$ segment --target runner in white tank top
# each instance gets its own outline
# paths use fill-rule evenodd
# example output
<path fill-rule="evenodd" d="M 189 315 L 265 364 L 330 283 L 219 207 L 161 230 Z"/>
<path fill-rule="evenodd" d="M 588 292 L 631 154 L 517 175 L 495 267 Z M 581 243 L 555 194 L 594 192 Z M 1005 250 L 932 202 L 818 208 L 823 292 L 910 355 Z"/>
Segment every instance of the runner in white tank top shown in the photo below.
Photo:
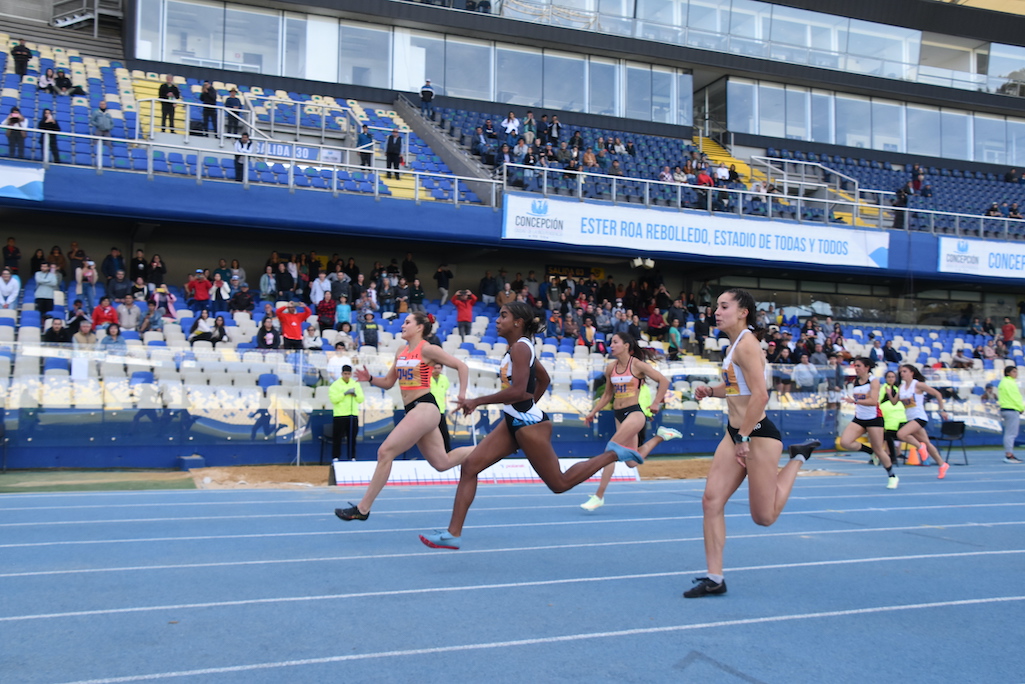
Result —
<path fill-rule="evenodd" d="M 854 405 L 854 418 L 842 432 L 839 439 L 841 448 L 850 451 L 859 451 L 874 457 L 886 469 L 888 477 L 887 488 L 896 489 L 900 480 L 893 470 L 893 464 L 885 446 L 884 433 L 884 422 L 879 404 L 880 387 L 878 378 L 872 378 L 870 374 L 875 365 L 869 358 L 855 358 L 851 365 L 856 374 L 851 394 L 844 397 L 845 403 Z M 867 433 L 871 446 L 864 445 L 857 441 L 860 437 Z"/>
<path fill-rule="evenodd" d="M 926 394 L 935 398 L 940 408 L 941 416 L 944 420 L 948 419 L 942 394 L 925 383 L 924 378 L 918 368 L 909 364 L 903 364 L 898 371 L 902 382 L 899 392 L 899 397 L 905 407 L 908 422 L 898 430 L 897 439 L 905 442 L 917 449 L 924 445 L 927 452 L 939 466 L 938 479 L 944 479 L 950 466 L 931 442 L 926 429 L 928 417 L 924 407 Z"/>

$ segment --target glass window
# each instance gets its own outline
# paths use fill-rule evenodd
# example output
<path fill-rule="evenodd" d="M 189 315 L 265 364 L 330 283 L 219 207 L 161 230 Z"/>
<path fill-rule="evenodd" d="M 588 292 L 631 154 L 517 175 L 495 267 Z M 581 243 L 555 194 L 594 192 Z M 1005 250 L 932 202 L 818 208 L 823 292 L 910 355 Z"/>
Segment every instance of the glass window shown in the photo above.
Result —
<path fill-rule="evenodd" d="M 907 153 L 912 154 L 936 157 L 941 157 L 941 118 L 939 109 L 917 105 L 906 105 L 905 110 L 906 119 Z"/>
<path fill-rule="evenodd" d="M 652 108 L 652 94 L 651 87 L 652 83 L 650 66 L 645 65 L 626 63 L 626 88 L 625 117 L 635 119 L 650 120 Z"/>
<path fill-rule="evenodd" d="M 1015 165 L 1020 168 L 1025 166 L 1025 120 L 1015 119 L 1008 119 L 1007 125 L 1008 158 L 1007 163 Z"/>
<path fill-rule="evenodd" d="M 392 34 L 390 30 L 375 28 L 369 25 L 341 22 L 338 41 L 339 49 L 339 79 L 341 83 L 381 88 L 391 88 L 391 48 Z M 422 82 L 413 87 L 418 89 Z"/>
<path fill-rule="evenodd" d="M 285 48 L 282 75 L 298 78 L 313 78 L 306 75 L 307 44 L 307 37 L 306 16 L 287 14 L 285 18 Z M 336 25 L 336 21 L 331 22 Z M 326 60 L 330 62 L 334 60 Z"/>
<path fill-rule="evenodd" d="M 690 0 L 688 8 L 687 28 L 687 44 L 699 48 L 720 51 L 724 51 L 726 46 L 726 35 L 729 24 L 729 16 L 730 0 Z"/>
<path fill-rule="evenodd" d="M 676 83 L 673 70 L 654 67 L 652 71 L 652 100 L 651 121 L 676 124 L 676 96 L 674 90 Z"/>
<path fill-rule="evenodd" d="M 674 44 L 683 44 L 683 32 L 681 28 L 685 24 L 680 17 L 686 17 L 686 5 L 681 6 L 680 0 L 637 0 L 636 11 L 636 37 Z"/>
<path fill-rule="evenodd" d="M 542 75 L 543 66 L 541 50 L 517 49 L 500 45 L 496 47 L 495 62 L 495 101 L 504 103 L 534 107 L 542 107 Z"/>
<path fill-rule="evenodd" d="M 138 26 L 136 44 L 136 59 L 160 61 L 160 55 L 161 37 L 163 33 L 161 29 L 161 19 L 163 8 L 163 0 L 139 0 L 137 7 Z"/>
<path fill-rule="evenodd" d="M 603 15 L 611 16 L 630 17 L 634 17 L 634 0 L 598 0 L 598 11 Z"/>
<path fill-rule="evenodd" d="M 492 43 L 447 37 L 446 43 L 444 81 L 440 90 L 432 79 L 432 84 L 438 91 L 450 96 L 472 99 L 485 100 L 492 100 Z"/>
<path fill-rule="evenodd" d="M 869 99 L 852 96 L 845 96 L 837 95 L 834 100 L 835 106 L 835 130 L 836 144 L 853 147 L 869 148 L 871 144 L 871 107 Z"/>
<path fill-rule="evenodd" d="M 441 95 L 446 93 L 444 83 L 437 84 L 433 83 L 442 77 L 437 74 L 444 74 L 445 50 L 444 40 L 441 35 L 396 28 L 394 32 L 392 75 L 392 86 L 395 90 L 417 92 L 427 78 L 431 78 L 437 95 Z"/>
<path fill-rule="evenodd" d="M 582 112 L 586 110 L 586 96 L 585 92 L 586 74 L 586 62 L 583 57 L 564 53 L 558 53 L 546 50 L 543 59 L 543 99 L 545 107 L 567 111 Z"/>
<path fill-rule="evenodd" d="M 730 52 L 757 57 L 767 56 L 768 46 L 764 39 L 769 35 L 769 26 L 771 14 L 771 5 L 753 0 L 733 0 L 732 7 L 729 16 Z"/>
<path fill-rule="evenodd" d="M 623 110 L 620 100 L 620 66 L 618 62 L 607 61 L 592 57 L 587 63 L 587 111 L 593 114 L 603 114 L 607 116 L 620 116 Z"/>
<path fill-rule="evenodd" d="M 755 100 L 756 86 L 753 82 L 730 78 L 727 83 L 727 126 L 730 131 L 740 133 L 757 134 L 755 111 Z"/>
<path fill-rule="evenodd" d="M 163 61 L 218 68 L 223 65 L 224 5 L 218 5 L 176 0 L 168 0 L 166 7 L 166 28 Z"/>
<path fill-rule="evenodd" d="M 786 135 L 787 139 L 809 140 L 808 122 L 809 118 L 809 93 L 808 89 L 791 86 L 786 86 Z"/>
<path fill-rule="evenodd" d="M 786 101 L 784 87 L 759 82 L 758 89 L 758 112 L 759 118 L 758 135 L 780 138 L 785 137 L 786 123 Z"/>
<path fill-rule="evenodd" d="M 339 82 L 339 60 L 324 57 L 339 54 L 339 22 L 336 18 L 313 15 L 299 15 L 303 19 L 296 19 L 286 14 L 286 41 L 284 75 L 328 82 Z M 385 37 L 385 55 L 391 54 L 388 48 L 390 35 Z M 291 33 L 300 27 L 301 31 L 295 37 Z M 302 68 L 302 75 L 297 75 L 294 70 Z M 383 73 L 387 76 L 386 68 Z"/>
<path fill-rule="evenodd" d="M 954 159 L 970 160 L 971 128 L 969 115 L 965 112 L 956 110 L 941 110 L 941 156 Z"/>
<path fill-rule="evenodd" d="M 903 137 L 904 128 L 904 118 L 903 105 L 897 102 L 873 99 L 871 124 L 872 128 L 872 148 L 892 152 L 903 152 L 905 148 Z"/>
<path fill-rule="evenodd" d="M 677 73 L 677 90 L 678 98 L 677 119 L 676 124 L 688 126 L 693 125 L 693 76 L 688 73 Z"/>
<path fill-rule="evenodd" d="M 811 140 L 819 143 L 834 144 L 834 101 L 833 94 L 825 91 L 813 90 L 811 94 L 810 108 L 811 116 Z"/>
<path fill-rule="evenodd" d="M 846 50 L 849 54 L 870 56 L 886 61 L 918 64 L 922 32 L 916 30 L 851 19 L 849 25 L 849 32 L 846 46 Z"/>
<path fill-rule="evenodd" d="M 997 164 L 1006 164 L 1007 159 L 1006 123 L 1005 118 L 978 114 L 974 114 L 974 161 Z"/>
<path fill-rule="evenodd" d="M 237 5 L 228 4 L 225 13 L 225 26 L 223 68 L 247 72 L 274 75 L 280 75 L 279 50 L 282 16 L 280 12 L 262 11 L 247 9 L 239 9 Z"/>
<path fill-rule="evenodd" d="M 1019 80 L 1025 80 L 1025 47 L 992 43 L 990 49 L 987 73 L 991 76 Z"/>

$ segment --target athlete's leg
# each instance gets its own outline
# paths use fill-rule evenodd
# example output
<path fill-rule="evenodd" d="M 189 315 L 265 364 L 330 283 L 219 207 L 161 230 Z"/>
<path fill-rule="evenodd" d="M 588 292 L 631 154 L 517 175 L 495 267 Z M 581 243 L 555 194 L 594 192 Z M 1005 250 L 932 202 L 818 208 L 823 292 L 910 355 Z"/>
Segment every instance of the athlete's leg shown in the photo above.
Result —
<path fill-rule="evenodd" d="M 715 452 L 702 499 L 704 543 L 708 573 L 723 575 L 723 551 L 726 539 L 726 527 L 724 509 L 726 503 L 747 476 L 747 471 L 735 458 L 735 445 L 727 434 L 722 439 Z"/>
<path fill-rule="evenodd" d="M 917 435 L 918 432 L 921 427 L 915 420 L 910 420 L 897 431 L 897 439 L 911 445 L 916 450 L 920 447 L 921 443 Z"/>
<path fill-rule="evenodd" d="M 862 445 L 856 440 L 864 434 L 866 429 L 856 423 L 849 423 L 840 436 L 840 444 L 841 448 L 847 451 L 860 451 Z"/>
<path fill-rule="evenodd" d="M 448 531 L 454 537 L 460 537 L 468 510 L 474 500 L 478 482 L 478 476 L 481 471 L 515 452 L 518 447 L 509 430 L 506 423 L 503 419 L 484 439 L 463 462 Z"/>
<path fill-rule="evenodd" d="M 885 447 L 884 435 L 884 431 L 883 427 L 870 427 L 867 430 L 872 450 L 879 459 L 885 469 L 889 472 L 892 466 L 892 462 Z"/>
<path fill-rule="evenodd" d="M 544 421 L 540 423 L 519 429 L 517 433 L 517 442 L 535 470 L 551 491 L 558 494 L 569 490 L 589 478 L 600 469 L 617 461 L 617 456 L 613 451 L 608 451 L 572 466 L 563 473 L 556 454 L 551 444 L 552 422 Z"/>
<path fill-rule="evenodd" d="M 616 443 L 633 449 L 637 449 L 638 434 L 644 426 L 646 416 L 641 412 L 630 413 L 623 421 L 617 421 L 617 430 L 611 439 Z M 598 499 L 603 500 L 605 492 L 611 480 L 615 467 L 614 463 L 603 468 L 601 481 L 595 495 Z"/>
<path fill-rule="evenodd" d="M 438 407 L 422 402 L 406 413 L 405 417 L 395 427 L 379 448 L 377 455 L 378 461 L 370 483 L 358 506 L 360 512 L 364 514 L 369 513 L 374 501 L 385 485 L 390 475 L 393 460 L 400 454 L 413 447 L 430 431 L 436 435 L 440 443 L 441 437 L 437 429 L 439 418 Z"/>
<path fill-rule="evenodd" d="M 750 453 L 747 459 L 747 469 L 749 488 L 749 500 L 752 519 L 757 525 L 770 526 L 777 520 L 789 497 L 802 462 L 800 458 L 793 458 L 780 470 L 778 465 L 783 446 L 781 441 L 767 438 L 753 438 L 751 442 Z"/>
<path fill-rule="evenodd" d="M 929 454 L 939 466 L 943 466 L 945 462 L 943 457 L 929 438 L 925 427 L 919 426 L 919 428 L 915 435 L 920 442 L 925 445 Z"/>

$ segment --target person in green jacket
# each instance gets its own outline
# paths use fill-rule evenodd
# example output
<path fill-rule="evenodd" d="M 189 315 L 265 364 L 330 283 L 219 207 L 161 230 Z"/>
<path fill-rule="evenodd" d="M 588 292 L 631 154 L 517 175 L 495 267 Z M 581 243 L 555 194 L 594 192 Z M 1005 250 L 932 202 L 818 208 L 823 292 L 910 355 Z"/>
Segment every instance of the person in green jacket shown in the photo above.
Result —
<path fill-rule="evenodd" d="M 435 398 L 440 409 L 441 414 L 439 426 L 444 442 L 446 453 L 452 450 L 450 436 L 447 423 L 447 393 L 450 386 L 450 381 L 442 371 L 442 366 L 436 363 L 432 365 L 432 374 L 430 386 L 430 392 Z"/>
<path fill-rule="evenodd" d="M 364 393 L 359 383 L 353 379 L 353 370 L 351 365 L 344 365 L 342 371 L 341 376 L 331 384 L 329 391 L 329 397 L 333 405 L 333 421 L 332 460 L 339 460 L 343 441 L 346 446 L 346 456 L 348 460 L 356 460 L 356 439 L 359 427 L 359 406 L 364 400 Z"/>
<path fill-rule="evenodd" d="M 998 400 L 1003 431 L 1003 438 L 1005 453 L 1004 462 L 1014 464 L 1021 464 L 1022 460 L 1018 459 L 1013 453 L 1015 440 L 1018 434 L 1021 414 L 1025 407 L 1021 391 L 1018 385 L 1018 366 L 1009 366 L 1004 368 L 1004 377 L 998 385 Z"/>
<path fill-rule="evenodd" d="M 880 390 L 879 404 L 884 420 L 884 436 L 890 455 L 891 463 L 896 464 L 899 453 L 896 441 L 896 435 L 901 426 L 907 422 L 906 411 L 904 405 L 899 399 L 899 384 L 896 371 L 888 371 L 885 375 L 885 383 Z M 876 460 L 873 454 L 873 461 Z"/>

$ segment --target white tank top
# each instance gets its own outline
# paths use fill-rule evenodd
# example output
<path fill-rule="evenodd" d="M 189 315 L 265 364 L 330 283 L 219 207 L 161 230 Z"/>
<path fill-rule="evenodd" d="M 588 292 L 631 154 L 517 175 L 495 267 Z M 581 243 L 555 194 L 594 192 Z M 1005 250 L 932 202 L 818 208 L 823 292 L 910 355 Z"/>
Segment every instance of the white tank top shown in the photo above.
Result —
<path fill-rule="evenodd" d="M 723 360 L 722 371 L 722 375 L 726 390 L 725 393 L 727 397 L 732 396 L 749 396 L 751 392 L 741 369 L 732 363 L 732 356 L 739 342 L 749 331 L 746 327 L 731 344 L 727 353 Z"/>
<path fill-rule="evenodd" d="M 855 418 L 862 420 L 871 420 L 883 416 L 879 405 L 869 406 L 859 404 L 855 404 Z M 852 393 L 853 397 L 857 402 L 868 398 L 871 392 L 871 386 L 872 380 L 871 376 L 865 384 L 855 384 Z M 857 382 L 856 376 L 854 381 Z"/>
<path fill-rule="evenodd" d="M 909 421 L 917 419 L 929 420 L 924 408 L 924 392 L 916 392 L 918 381 L 913 379 L 910 384 L 906 386 L 902 384 L 899 390 L 899 399 L 905 407 L 906 415 Z"/>
<path fill-rule="evenodd" d="M 527 424 L 532 424 L 540 421 L 543 417 L 543 413 L 533 400 L 533 398 L 512 404 L 503 404 L 503 411 L 514 418 L 518 418 Z M 506 389 L 510 386 L 512 377 L 513 365 L 511 354 L 507 351 L 501 362 L 499 371 L 502 388 Z M 527 338 L 523 337 L 518 340 L 525 343 L 530 351 L 529 372 L 527 391 L 533 393 L 536 386 L 536 377 L 534 366 L 536 359 L 534 346 Z"/>

